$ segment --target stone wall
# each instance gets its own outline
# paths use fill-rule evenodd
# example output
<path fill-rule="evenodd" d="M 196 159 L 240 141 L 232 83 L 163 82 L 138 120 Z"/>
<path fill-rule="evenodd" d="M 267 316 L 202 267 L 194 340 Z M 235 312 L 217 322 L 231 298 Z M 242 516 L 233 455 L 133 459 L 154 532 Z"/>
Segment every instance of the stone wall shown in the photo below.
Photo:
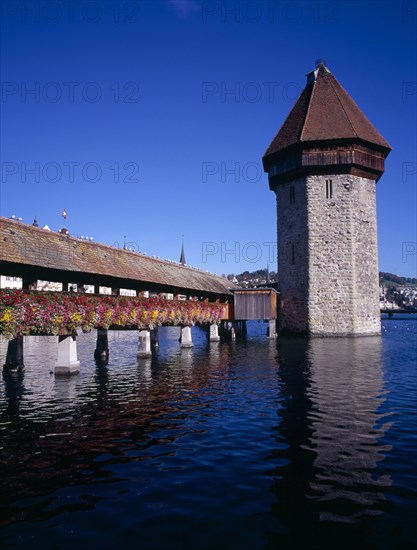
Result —
<path fill-rule="evenodd" d="M 280 293 L 278 316 L 280 330 L 287 330 L 297 332 L 306 332 L 308 328 L 308 255 L 307 206 L 307 190 L 304 177 L 291 182 L 282 184 L 277 187 L 278 243 L 278 281 Z"/>
<path fill-rule="evenodd" d="M 355 333 L 381 333 L 381 327 L 379 297 L 379 280 L 376 207 L 376 183 L 372 180 L 357 177 L 353 182 L 352 190 L 355 207 L 355 219 L 356 239 L 355 246 L 356 274 L 354 304 L 354 323 Z"/>
<path fill-rule="evenodd" d="M 377 253 L 375 181 L 357 176 L 340 175 L 310 176 L 277 186 L 278 216 L 278 272 L 281 297 L 280 314 L 280 327 L 291 331 L 322 335 L 378 334 L 380 330 L 379 295 Z M 292 185 L 295 191 L 289 191 Z"/>

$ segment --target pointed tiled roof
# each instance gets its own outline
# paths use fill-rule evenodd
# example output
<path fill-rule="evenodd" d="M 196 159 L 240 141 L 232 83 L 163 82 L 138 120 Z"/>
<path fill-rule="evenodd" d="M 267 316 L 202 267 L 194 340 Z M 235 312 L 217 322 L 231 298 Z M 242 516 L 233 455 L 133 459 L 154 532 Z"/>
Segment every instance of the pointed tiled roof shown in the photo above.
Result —
<path fill-rule="evenodd" d="M 346 91 L 339 83 L 324 64 L 320 63 L 315 70 L 308 74 L 306 86 L 264 155 L 268 156 L 298 143 L 345 139 L 362 140 L 389 150 L 391 147 L 375 128 Z"/>

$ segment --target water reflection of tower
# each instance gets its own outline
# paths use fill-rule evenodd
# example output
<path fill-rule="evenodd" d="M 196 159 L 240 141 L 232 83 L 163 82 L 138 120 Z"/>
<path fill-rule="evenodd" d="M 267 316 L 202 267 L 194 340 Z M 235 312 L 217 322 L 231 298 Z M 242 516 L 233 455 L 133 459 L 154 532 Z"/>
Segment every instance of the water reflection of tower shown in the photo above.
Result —
<path fill-rule="evenodd" d="M 281 340 L 278 345 L 280 367 L 279 372 L 283 408 L 280 412 L 281 421 L 278 427 L 277 450 L 274 457 L 276 464 L 274 490 L 278 498 L 273 512 L 289 531 L 283 535 L 276 535 L 271 542 L 310 548 L 323 548 L 342 537 L 353 542 L 370 528 L 372 517 L 385 511 L 384 489 L 391 484 L 390 477 L 382 475 L 377 466 L 388 449 L 377 442 L 387 430 L 387 424 L 380 423 L 383 416 L 377 412 L 383 401 L 383 376 L 381 366 L 380 338 L 343 339 Z"/>
<path fill-rule="evenodd" d="M 355 339 L 331 340 L 311 340 L 309 348 L 309 358 L 311 365 L 311 381 L 310 394 L 314 407 L 310 421 L 313 431 L 309 447 L 317 453 L 314 465 L 321 472 L 312 482 L 311 487 L 323 503 L 320 507 L 320 516 L 322 520 L 353 522 L 366 515 L 375 515 L 385 510 L 383 490 L 391 484 L 390 478 L 378 473 L 378 465 L 389 449 L 378 442 L 390 425 L 381 421 L 384 415 L 377 413 L 383 402 L 384 383 L 381 365 L 381 341 L 379 336 Z"/>
<path fill-rule="evenodd" d="M 278 359 L 279 367 L 278 374 L 282 408 L 277 412 L 281 419 L 277 428 L 276 449 L 272 457 L 275 464 L 273 475 L 275 480 L 273 488 L 278 500 L 273 507 L 273 513 L 283 525 L 282 533 L 270 534 L 271 547 L 282 545 L 287 548 L 297 544 L 304 548 L 305 541 L 304 537 L 306 532 L 310 532 L 313 527 L 314 521 L 310 512 L 310 502 L 306 501 L 304 497 L 308 489 L 310 482 L 314 477 L 314 453 L 301 450 L 312 437 L 312 429 L 308 422 L 309 414 L 313 407 L 308 390 L 310 383 L 310 365 L 308 361 L 308 341 L 303 339 L 291 339 L 281 338 L 278 342 Z"/>

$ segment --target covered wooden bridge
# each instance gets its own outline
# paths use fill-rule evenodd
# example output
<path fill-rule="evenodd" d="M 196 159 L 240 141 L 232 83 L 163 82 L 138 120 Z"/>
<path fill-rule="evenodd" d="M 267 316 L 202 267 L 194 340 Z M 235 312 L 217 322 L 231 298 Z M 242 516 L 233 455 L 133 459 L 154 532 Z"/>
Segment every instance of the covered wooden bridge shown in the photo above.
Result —
<path fill-rule="evenodd" d="M 120 329 L 139 330 L 138 356 L 151 355 L 151 341 L 157 346 L 157 330 L 160 325 L 181 325 L 181 346 L 192 347 L 191 324 L 202 323 L 210 326 L 210 341 L 219 341 L 218 327 L 221 321 L 234 333 L 233 320 L 241 322 L 247 319 L 272 319 L 269 335 L 275 337 L 276 301 L 274 291 L 261 290 L 256 299 L 256 289 L 249 293 L 241 291 L 225 278 L 174 262 L 150 257 L 140 253 L 88 241 L 70 236 L 67 231 L 56 232 L 24 224 L 18 221 L 0 217 L 0 274 L 22 278 L 22 289 L 13 293 L 2 291 L 0 303 L 0 332 L 11 338 L 6 365 L 13 369 L 23 367 L 23 334 L 54 334 L 58 336 L 58 357 L 55 372 L 60 373 L 78 372 L 76 341 L 77 330 L 97 329 L 96 357 L 106 361 L 108 357 L 108 329 Z M 81 295 L 66 292 L 38 293 L 33 291 L 38 280 L 62 283 L 64 289 L 74 284 L 83 289 L 86 285 L 94 287 L 94 293 Z M 134 290 L 138 296 L 130 298 L 120 295 L 121 289 Z M 255 317 L 253 309 L 254 299 L 263 302 Z M 111 288 L 111 297 L 100 293 L 100 287 Z M 239 310 L 238 318 L 233 315 L 235 299 Z"/>
<path fill-rule="evenodd" d="M 233 316 L 233 285 L 227 279 L 173 262 L 150 257 L 140 253 L 88 241 L 70 236 L 67 231 L 56 232 L 0 217 L 0 274 L 22 278 L 22 290 L 12 293 L 3 291 L 1 326 L 3 334 L 12 337 L 6 362 L 11 368 L 23 366 L 23 334 L 58 334 L 59 338 L 56 372 L 75 372 L 79 370 L 76 349 L 76 330 L 98 328 L 96 355 L 106 359 L 108 355 L 107 329 L 140 329 L 138 356 L 150 355 L 151 350 L 151 335 L 157 343 L 157 327 L 163 324 L 177 324 L 182 327 L 181 336 L 183 348 L 192 346 L 190 326 L 197 321 L 211 324 L 211 339 L 218 340 L 218 324 L 221 319 L 227 320 Z M 64 290 L 71 284 L 79 288 L 94 285 L 94 295 L 86 294 L 82 297 L 65 293 L 37 293 L 32 291 L 38 280 L 62 283 Z M 135 290 L 138 297 L 130 298 L 120 296 L 120 289 Z M 111 297 L 99 293 L 100 287 L 111 288 Z M 169 294 L 173 300 L 161 300 Z"/>

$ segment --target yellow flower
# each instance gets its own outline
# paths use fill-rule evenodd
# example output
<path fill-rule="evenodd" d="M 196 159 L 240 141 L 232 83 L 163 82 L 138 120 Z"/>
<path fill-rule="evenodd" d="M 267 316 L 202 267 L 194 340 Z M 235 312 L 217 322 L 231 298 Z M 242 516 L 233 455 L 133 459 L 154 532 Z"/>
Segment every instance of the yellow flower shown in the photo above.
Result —
<path fill-rule="evenodd" d="M 11 319 L 11 317 L 10 310 L 5 310 L 0 320 L 1 322 L 8 323 Z"/>

